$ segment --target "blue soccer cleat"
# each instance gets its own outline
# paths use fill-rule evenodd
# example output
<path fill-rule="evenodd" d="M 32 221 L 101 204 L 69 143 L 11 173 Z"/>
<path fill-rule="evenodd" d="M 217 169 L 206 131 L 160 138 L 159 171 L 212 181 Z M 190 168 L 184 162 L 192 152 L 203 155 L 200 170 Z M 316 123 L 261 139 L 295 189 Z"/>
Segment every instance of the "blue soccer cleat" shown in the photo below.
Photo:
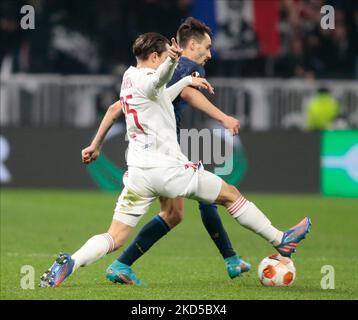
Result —
<path fill-rule="evenodd" d="M 242 273 L 247 272 L 251 269 L 251 265 L 243 260 L 240 256 L 235 255 L 235 256 L 230 257 L 225 259 L 225 263 L 229 277 L 232 279 L 241 275 Z"/>
<path fill-rule="evenodd" d="M 296 252 L 296 248 L 300 241 L 304 239 L 309 231 L 309 229 L 312 223 L 309 217 L 305 217 L 303 220 L 296 225 L 285 232 L 284 233 L 281 243 L 277 246 L 275 248 L 281 255 L 286 257 L 290 257 L 292 253 Z"/>
<path fill-rule="evenodd" d="M 58 258 L 55 261 L 51 268 L 46 271 L 42 276 L 40 282 L 40 287 L 56 287 L 60 285 L 72 272 L 74 264 L 74 261 L 69 254 L 64 253 L 60 253 Z"/>
<path fill-rule="evenodd" d="M 130 266 L 127 265 L 118 261 L 119 260 L 116 260 L 107 268 L 106 273 L 106 278 L 112 282 L 115 283 L 126 285 L 131 285 L 142 286 L 144 285 L 140 279 L 136 277 Z"/>

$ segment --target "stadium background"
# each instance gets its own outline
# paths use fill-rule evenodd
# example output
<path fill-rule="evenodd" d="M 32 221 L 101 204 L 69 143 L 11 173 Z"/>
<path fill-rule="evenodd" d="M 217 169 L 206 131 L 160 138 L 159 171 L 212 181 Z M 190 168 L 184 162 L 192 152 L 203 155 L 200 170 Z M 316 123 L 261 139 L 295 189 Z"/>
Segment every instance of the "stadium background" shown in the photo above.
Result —
<path fill-rule="evenodd" d="M 96 223 L 106 228 L 111 215 L 100 218 L 99 211 L 111 212 L 117 193 L 122 188 L 121 177 L 125 169 L 124 154 L 126 148 L 123 119 L 119 120 L 105 145 L 100 160 L 86 168 L 80 161 L 80 152 L 90 141 L 107 107 L 117 100 L 122 74 L 133 61 L 130 44 L 142 32 L 157 31 L 171 38 L 183 19 L 191 15 L 206 22 L 213 29 L 213 57 L 206 67 L 208 80 L 214 85 L 216 93 L 212 101 L 227 113 L 241 119 L 242 131 L 235 144 L 233 159 L 235 171 L 226 179 L 268 207 L 288 224 L 295 220 L 288 217 L 286 210 L 295 206 L 293 215 L 302 216 L 301 210 L 316 210 L 316 220 L 327 219 L 331 224 L 320 233 L 323 248 L 333 224 L 344 223 L 337 236 L 347 235 L 351 243 L 332 246 L 331 256 L 342 250 L 338 260 L 350 255 L 344 263 L 357 265 L 357 257 L 353 254 L 358 235 L 351 228 L 357 223 L 358 201 L 358 18 L 358 2 L 353 0 L 227 0 L 147 0 L 129 1 L 5 0 L 0 2 L 0 54 L 1 90 L 0 123 L 1 238 L 2 298 L 43 298 L 40 293 L 31 295 L 18 288 L 20 276 L 6 283 L 12 268 L 40 255 L 38 267 L 43 269 L 49 261 L 48 256 L 59 250 L 58 245 L 41 247 L 47 235 L 70 231 L 66 227 L 73 214 L 79 214 L 88 196 L 98 196 L 98 202 L 107 204 L 86 215 L 88 229 L 77 234 L 72 240 L 58 242 L 75 250 L 92 230 L 97 234 Z M 338 113 L 326 129 L 308 127 L 309 104 L 323 86 L 338 105 Z M 324 296 L 296 293 L 282 296 L 288 298 L 358 298 L 357 279 L 355 275 L 353 289 L 347 277 L 341 293 Z M 216 128 L 206 115 L 191 110 L 185 114 L 184 128 Z M 324 4 L 335 8 L 335 29 L 323 30 L 320 24 L 323 14 L 319 11 Z M 22 29 L 20 22 L 23 16 L 20 11 L 25 4 L 35 8 L 35 29 Z M 42 235 L 31 248 L 11 241 L 12 232 L 29 235 L 32 231 Z M 52 220 L 59 223 L 57 227 L 44 224 L 51 203 L 60 199 L 64 209 L 55 210 Z M 223 287 L 223 295 L 214 296 L 204 295 L 205 289 L 189 298 L 228 298 Z M 200 220 L 187 214 L 192 228 L 202 229 Z M 153 256 L 167 250 L 164 240 Z M 240 237 L 238 242 L 251 246 L 251 242 Z M 250 298 L 263 298 L 267 296 L 254 293 Z M 84 298 L 83 296 L 65 295 L 56 297 Z M 327 255 L 315 261 L 317 265 L 326 259 Z M 138 298 L 126 291 L 126 298 Z M 189 202 L 189 211 L 198 210 Z M 171 235 L 168 243 L 174 243 L 175 235 Z M 252 261 L 259 260 L 260 249 Z M 108 195 L 97 191 L 115 191 Z M 99 275 L 97 284 L 105 281 Z M 253 292 L 260 289 L 252 285 Z M 78 193 L 78 200 L 71 199 Z M 159 290 L 157 297 L 164 297 Z M 91 298 L 101 297 L 89 294 Z M 73 220 L 81 221 L 79 216 Z"/>

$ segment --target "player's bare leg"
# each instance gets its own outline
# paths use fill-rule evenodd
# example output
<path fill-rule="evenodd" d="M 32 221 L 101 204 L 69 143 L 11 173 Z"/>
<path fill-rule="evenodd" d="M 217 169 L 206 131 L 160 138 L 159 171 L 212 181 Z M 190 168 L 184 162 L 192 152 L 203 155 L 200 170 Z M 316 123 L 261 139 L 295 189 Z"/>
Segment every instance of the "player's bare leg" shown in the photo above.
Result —
<path fill-rule="evenodd" d="M 153 241 L 148 241 L 147 237 L 152 240 L 153 235 L 153 231 L 150 226 L 147 230 L 145 227 L 142 231 L 140 238 L 134 238 L 132 245 L 137 249 L 137 253 L 135 257 L 126 252 L 122 253 L 123 257 L 121 260 L 117 259 L 106 269 L 106 278 L 114 283 L 126 285 L 136 285 L 138 286 L 143 285 L 142 281 L 136 276 L 131 267 L 132 263 L 126 262 L 129 261 L 135 260 L 146 252 L 151 248 Z M 154 243 L 182 221 L 184 213 L 184 199 L 179 197 L 177 198 L 171 199 L 163 197 L 159 197 L 161 209 L 160 213 L 153 218 L 156 222 L 155 228 L 161 228 L 158 231 L 159 237 L 155 239 Z M 147 234 L 148 231 L 151 234 Z M 129 254 L 129 257 L 125 256 Z"/>
<path fill-rule="evenodd" d="M 167 224 L 171 229 L 178 225 L 183 220 L 184 216 L 184 198 L 179 197 L 174 199 L 164 198 L 166 197 L 161 197 L 159 198 L 160 202 L 160 211 L 159 215 Z"/>
<path fill-rule="evenodd" d="M 255 205 L 255 204 L 249 201 L 238 191 L 236 187 L 229 185 L 223 180 L 221 190 L 217 199 L 216 202 L 225 206 L 230 214 L 243 226 L 252 231 L 258 234 L 271 243 L 280 254 L 284 256 L 290 257 L 292 253 L 296 251 L 296 247 L 300 241 L 304 239 L 309 230 L 311 223 L 310 218 L 306 217 L 295 226 L 284 232 L 281 231 L 272 226 L 271 222 Z"/>
<path fill-rule="evenodd" d="M 164 197 L 159 197 L 161 211 L 155 218 L 159 219 L 159 216 L 162 220 L 161 223 L 165 224 L 164 229 L 167 228 L 173 229 L 176 226 L 183 220 L 184 214 L 184 198 L 179 197 L 172 199 Z M 127 285 L 142 285 L 142 282 L 137 277 L 132 269 L 132 263 L 128 263 L 127 260 L 132 261 L 133 257 L 131 256 L 132 260 L 127 257 L 125 252 L 123 252 L 124 258 L 116 260 L 108 267 L 106 277 L 112 282 Z M 250 270 L 250 264 L 244 261 L 241 256 L 234 255 L 231 260 L 225 263 L 228 272 L 237 276 Z M 144 239 L 154 235 L 146 235 L 146 230 L 144 230 L 141 238 L 135 238 L 130 246 L 134 246 L 139 250 L 138 254 L 141 256 L 151 248 L 151 245 L 148 246 L 148 242 Z M 138 255 L 134 258 L 138 259 Z M 168 232 L 168 229 L 164 233 Z"/>
<path fill-rule="evenodd" d="M 161 197 L 160 199 L 161 203 L 161 210 L 160 215 L 167 224 L 172 228 L 179 224 L 183 219 L 184 215 L 184 198 L 169 199 Z M 235 277 L 241 275 L 241 274 L 250 270 L 251 266 L 248 262 L 244 261 L 241 256 L 236 255 L 224 261 L 229 275 L 235 274 Z M 234 278 L 233 276 L 230 278 Z"/>
<path fill-rule="evenodd" d="M 134 227 L 132 227 L 114 219 L 107 233 L 96 235 L 92 237 L 77 251 L 72 255 L 65 253 L 61 253 L 51 267 L 45 272 L 41 278 L 40 287 L 57 287 L 70 275 L 80 267 L 83 267 L 93 263 L 100 259 L 107 254 L 121 247 L 126 242 Z"/>

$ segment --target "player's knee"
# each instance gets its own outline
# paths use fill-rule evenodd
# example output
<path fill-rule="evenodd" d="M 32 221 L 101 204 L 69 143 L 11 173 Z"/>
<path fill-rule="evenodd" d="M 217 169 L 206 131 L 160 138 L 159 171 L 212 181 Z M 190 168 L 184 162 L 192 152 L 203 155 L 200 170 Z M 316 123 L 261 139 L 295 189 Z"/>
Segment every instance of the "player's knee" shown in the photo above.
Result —
<path fill-rule="evenodd" d="M 220 192 L 219 196 L 216 202 L 221 203 L 219 204 L 225 205 L 228 203 L 236 201 L 238 197 L 242 196 L 241 195 L 239 191 L 235 186 L 229 185 L 225 183 L 222 188 Z"/>
<path fill-rule="evenodd" d="M 237 200 L 241 195 L 237 188 L 235 186 L 229 185 L 226 201 L 227 202 L 233 202 Z"/>
<path fill-rule="evenodd" d="M 160 215 L 168 225 L 171 229 L 172 228 L 179 224 L 183 219 L 184 214 L 183 209 L 179 208 L 171 208 L 170 210 L 161 212 Z"/>
<path fill-rule="evenodd" d="M 238 199 L 236 198 L 242 195 L 241 194 L 238 189 L 234 186 L 230 185 L 230 194 L 234 199 Z"/>
<path fill-rule="evenodd" d="M 173 221 L 174 225 L 178 225 L 183 219 L 184 217 L 184 213 L 182 209 L 180 208 L 173 208 L 172 211 L 171 216 L 173 217 Z"/>

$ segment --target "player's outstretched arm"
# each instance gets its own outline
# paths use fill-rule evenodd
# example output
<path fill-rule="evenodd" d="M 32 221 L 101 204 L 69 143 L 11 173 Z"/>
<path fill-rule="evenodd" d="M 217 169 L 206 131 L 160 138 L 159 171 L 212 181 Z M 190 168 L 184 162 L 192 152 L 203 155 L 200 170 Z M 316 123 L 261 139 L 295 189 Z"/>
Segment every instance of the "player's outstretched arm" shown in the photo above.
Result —
<path fill-rule="evenodd" d="M 181 97 L 190 105 L 204 112 L 210 116 L 210 117 L 219 122 L 234 135 L 238 135 L 240 128 L 240 122 L 239 120 L 227 115 L 210 102 L 201 92 L 191 87 L 185 87 L 181 93 Z M 203 79 L 201 78 L 194 78 L 197 79 Z"/>
<path fill-rule="evenodd" d="M 117 118 L 123 113 L 122 108 L 120 101 L 117 101 L 109 107 L 103 119 L 102 120 L 98 130 L 94 138 L 89 146 L 83 149 L 81 153 L 82 155 L 82 163 L 88 164 L 96 160 L 100 153 L 101 145 L 108 131 L 111 127 Z"/>
<path fill-rule="evenodd" d="M 179 58 L 180 58 L 181 55 L 183 50 L 181 49 L 174 38 L 172 38 L 171 41 L 171 45 L 168 50 L 168 57 L 158 68 L 156 74 L 155 73 L 156 78 L 154 82 L 154 90 L 158 90 L 166 84 L 172 77 Z"/>
<path fill-rule="evenodd" d="M 193 86 L 201 89 L 205 89 L 209 91 L 209 93 L 214 94 L 214 90 L 210 83 L 204 78 L 193 77 L 191 76 L 186 76 L 179 81 L 174 84 L 166 89 L 167 93 L 168 93 L 171 100 L 172 101 L 174 101 L 176 97 L 180 94 L 183 89 L 188 86 Z"/>

